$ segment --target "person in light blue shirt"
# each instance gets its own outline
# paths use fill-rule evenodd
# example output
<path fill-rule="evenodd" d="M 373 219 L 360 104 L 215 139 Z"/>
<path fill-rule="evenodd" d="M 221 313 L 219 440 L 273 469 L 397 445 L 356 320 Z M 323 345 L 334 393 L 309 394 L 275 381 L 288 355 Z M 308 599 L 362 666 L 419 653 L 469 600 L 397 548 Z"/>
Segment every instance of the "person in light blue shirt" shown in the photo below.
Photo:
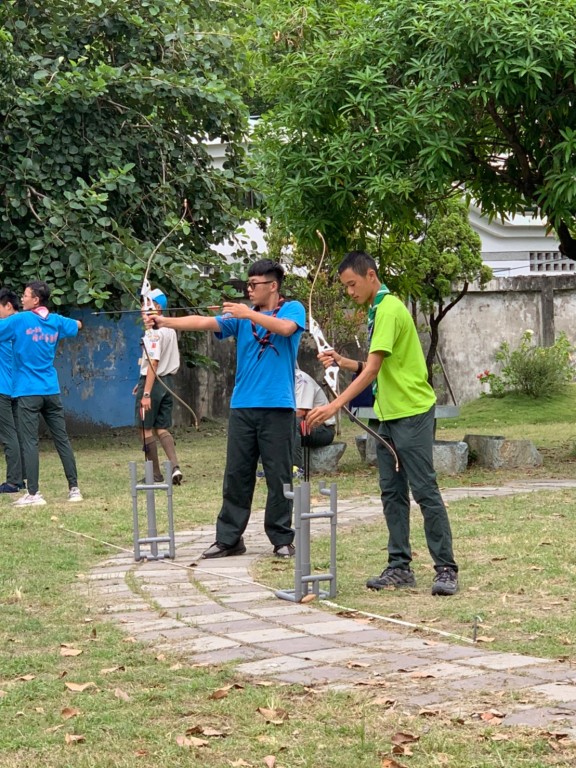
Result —
<path fill-rule="evenodd" d="M 12 396 L 13 390 L 13 354 L 11 341 L 0 342 L 0 441 L 3 447 L 6 461 L 6 481 L 0 484 L 0 493 L 17 493 L 24 488 L 24 479 L 21 450 L 18 434 L 18 425 L 17 412 L 18 400 Z M 17 294 L 4 286 L 0 291 L 0 319 L 3 320 L 17 313 L 21 307 Z"/>
<path fill-rule="evenodd" d="M 34 281 L 26 285 L 22 298 L 23 311 L 0 322 L 0 343 L 12 343 L 13 359 L 13 396 L 18 398 L 18 416 L 21 446 L 26 470 L 27 492 L 13 504 L 19 507 L 47 504 L 39 490 L 39 420 L 42 415 L 60 457 L 69 486 L 68 500 L 72 502 L 83 501 L 78 485 L 76 461 L 67 433 L 57 373 L 53 363 L 58 343 L 62 339 L 75 337 L 82 325 L 79 321 L 50 312 L 47 305 L 51 290 L 44 281 Z"/>
<path fill-rule="evenodd" d="M 215 317 L 192 316 L 177 318 L 142 316 L 148 327 L 156 326 L 193 331 L 214 331 L 218 339 L 234 338 L 236 345 L 236 374 L 228 426 L 227 458 L 223 484 L 223 502 L 217 519 L 215 543 L 203 553 L 203 557 L 212 558 L 243 554 L 246 550 L 243 534 L 250 517 L 258 459 L 261 455 L 267 486 L 267 497 L 264 520 L 265 531 L 278 558 L 294 556 L 291 501 L 284 497 L 283 486 L 292 481 L 292 457 L 294 437 L 295 391 L 294 373 L 300 339 L 305 327 L 305 311 L 301 302 L 284 300 L 280 293 L 285 270 L 280 265 L 268 259 L 262 259 L 249 266 L 247 286 L 251 307 L 243 303 L 224 302 L 222 315 Z"/>

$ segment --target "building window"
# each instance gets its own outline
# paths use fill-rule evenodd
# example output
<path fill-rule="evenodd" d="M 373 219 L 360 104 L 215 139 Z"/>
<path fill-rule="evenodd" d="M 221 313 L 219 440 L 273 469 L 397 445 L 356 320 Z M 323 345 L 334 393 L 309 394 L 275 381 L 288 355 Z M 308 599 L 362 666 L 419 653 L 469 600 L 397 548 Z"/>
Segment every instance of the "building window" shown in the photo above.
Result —
<path fill-rule="evenodd" d="M 549 273 L 567 273 L 576 271 L 576 262 L 570 259 L 564 257 L 557 251 L 551 252 L 529 252 L 530 272 Z"/>

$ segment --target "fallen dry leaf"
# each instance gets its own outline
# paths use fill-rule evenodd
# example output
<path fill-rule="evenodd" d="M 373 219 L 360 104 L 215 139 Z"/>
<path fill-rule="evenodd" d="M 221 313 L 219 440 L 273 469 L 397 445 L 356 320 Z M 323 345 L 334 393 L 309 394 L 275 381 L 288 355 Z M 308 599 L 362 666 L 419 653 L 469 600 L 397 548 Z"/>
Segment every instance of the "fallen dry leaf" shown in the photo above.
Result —
<path fill-rule="evenodd" d="M 85 736 L 83 735 L 71 734 L 66 733 L 68 734 L 65 734 L 65 740 L 66 744 L 71 744 L 80 743 L 85 741 Z"/>
<path fill-rule="evenodd" d="M 209 742 L 206 740 L 193 737 L 188 737 L 181 735 L 176 737 L 176 742 L 178 746 L 185 747 L 200 747 L 209 745 Z"/>
<path fill-rule="evenodd" d="M 267 755 L 269 756 L 264 757 L 263 761 L 267 768 L 275 768 L 276 764 L 276 757 L 271 755 Z"/>
<path fill-rule="evenodd" d="M 59 725 L 53 726 L 46 729 L 45 728 L 45 733 L 51 733 L 61 729 L 65 727 L 65 724 L 61 724 Z"/>
<path fill-rule="evenodd" d="M 419 741 L 420 737 L 406 732 L 398 732 L 393 735 L 391 740 L 393 745 L 401 745 L 405 744 L 412 743 Z"/>
<path fill-rule="evenodd" d="M 430 672 L 420 671 L 416 671 L 412 673 L 411 673 L 410 677 L 416 679 L 421 679 L 434 678 L 437 676 Z"/>
<path fill-rule="evenodd" d="M 316 595 L 312 593 L 307 595 L 305 595 L 300 601 L 302 604 L 306 604 L 312 602 L 316 600 Z"/>
<path fill-rule="evenodd" d="M 351 661 L 346 664 L 347 668 L 351 669 L 356 668 L 367 668 L 371 666 L 371 664 L 365 662 L 355 661 Z"/>
<path fill-rule="evenodd" d="M 60 655 L 64 657 L 73 657 L 81 655 L 84 652 L 80 649 L 76 649 L 71 647 L 65 646 L 61 646 L 60 651 Z"/>
<path fill-rule="evenodd" d="M 384 758 L 381 764 L 381 768 L 405 768 L 405 766 L 392 758 Z"/>
<path fill-rule="evenodd" d="M 100 670 L 100 674 L 106 675 L 109 674 L 119 671 L 125 671 L 125 666 L 123 665 L 119 665 L 121 666 L 117 666 L 108 668 L 104 668 Z"/>
<path fill-rule="evenodd" d="M 480 714 L 480 719 L 487 722 L 500 722 L 506 715 L 495 709 L 491 709 Z"/>
<path fill-rule="evenodd" d="M 495 637 L 483 636 L 479 636 L 476 638 L 476 642 L 481 643 L 491 643 L 495 641 Z"/>
<path fill-rule="evenodd" d="M 33 674 L 25 674 L 27 675 L 23 675 L 16 678 L 15 677 L 16 681 L 29 681 L 34 680 L 36 676 Z"/>
<path fill-rule="evenodd" d="M 413 752 L 408 745 L 395 745 L 392 749 L 392 753 L 396 755 L 413 756 Z"/>
<path fill-rule="evenodd" d="M 286 710 L 280 709 L 272 709 L 259 707 L 256 711 L 260 714 L 265 718 L 267 722 L 277 725 L 283 724 L 283 723 L 290 718 Z"/>
<path fill-rule="evenodd" d="M 241 759 L 239 759 L 235 761 L 229 761 L 229 765 L 233 768 L 242 768 L 246 767 L 251 768 L 252 764 L 249 763 L 240 758 Z"/>
<path fill-rule="evenodd" d="M 232 684 L 216 690 L 212 692 L 209 697 L 210 699 L 214 699 L 216 700 L 224 698 L 228 695 L 229 691 L 233 689 L 238 689 L 242 690 L 243 686 L 239 684 Z"/>
<path fill-rule="evenodd" d="M 64 686 L 73 692 L 82 692 L 90 688 L 97 688 L 96 684 L 93 682 L 82 683 L 82 684 L 70 682 L 66 682 Z"/>
<path fill-rule="evenodd" d="M 78 709 L 70 707 L 66 707 L 61 710 L 61 715 L 64 720 L 70 719 L 81 714 L 81 711 Z"/>
<path fill-rule="evenodd" d="M 116 688 L 114 691 L 114 696 L 119 699 L 123 701 L 127 702 L 131 700 L 131 697 L 124 691 L 120 688 Z"/>

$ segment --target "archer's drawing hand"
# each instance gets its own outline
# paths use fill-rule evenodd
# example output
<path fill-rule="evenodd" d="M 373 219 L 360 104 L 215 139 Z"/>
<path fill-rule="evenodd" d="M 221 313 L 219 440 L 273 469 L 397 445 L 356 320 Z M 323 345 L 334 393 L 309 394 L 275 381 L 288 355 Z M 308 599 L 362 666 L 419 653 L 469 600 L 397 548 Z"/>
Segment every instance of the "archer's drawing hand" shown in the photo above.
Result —
<path fill-rule="evenodd" d="M 329 404 L 312 409 L 306 416 L 306 422 L 311 429 L 315 428 L 323 423 L 328 419 L 335 415 L 339 407 L 334 407 L 333 403 L 329 403 Z"/>
<path fill-rule="evenodd" d="M 327 368 L 334 365 L 339 366 L 342 360 L 342 355 L 338 354 L 334 349 L 328 349 L 323 351 L 318 354 L 318 358 L 322 363 L 325 368 Z"/>
<path fill-rule="evenodd" d="M 145 413 L 151 409 L 151 398 L 149 397 L 142 397 L 141 401 L 140 402 L 140 406 L 141 410 Z"/>
<path fill-rule="evenodd" d="M 238 319 L 246 319 L 250 316 L 252 311 L 249 307 L 242 303 L 224 302 L 222 306 L 222 314 L 228 316 Z"/>

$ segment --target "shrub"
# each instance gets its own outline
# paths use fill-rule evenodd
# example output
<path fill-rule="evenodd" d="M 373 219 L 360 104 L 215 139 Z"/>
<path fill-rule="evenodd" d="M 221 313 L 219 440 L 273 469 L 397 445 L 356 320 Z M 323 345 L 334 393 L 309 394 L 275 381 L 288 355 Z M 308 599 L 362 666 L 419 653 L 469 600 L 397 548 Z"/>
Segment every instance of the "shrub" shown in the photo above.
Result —
<path fill-rule="evenodd" d="M 533 344 L 533 332 L 527 329 L 522 336 L 519 347 L 511 352 L 508 342 L 502 342 L 495 356 L 496 361 L 502 363 L 501 378 L 505 390 L 523 393 L 536 398 L 558 392 L 567 383 L 574 379 L 574 369 L 571 356 L 574 349 L 564 333 L 560 333 L 553 346 L 543 347 Z"/>

